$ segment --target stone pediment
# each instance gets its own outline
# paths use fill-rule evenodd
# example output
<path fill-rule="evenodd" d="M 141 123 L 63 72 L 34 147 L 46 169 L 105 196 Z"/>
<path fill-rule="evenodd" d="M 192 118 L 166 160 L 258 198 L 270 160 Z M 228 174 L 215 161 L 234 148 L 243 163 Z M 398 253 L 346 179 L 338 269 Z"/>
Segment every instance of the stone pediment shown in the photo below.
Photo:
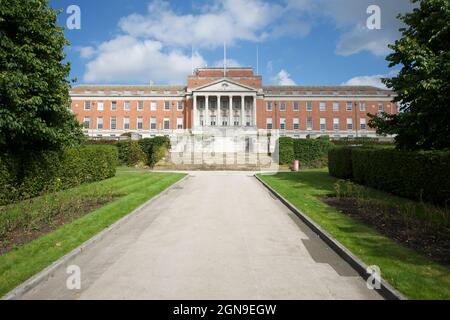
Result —
<path fill-rule="evenodd" d="M 251 92 L 255 92 L 258 90 L 257 89 L 226 79 L 222 79 L 222 80 L 202 86 L 193 90 L 193 91 L 200 92 Z"/>

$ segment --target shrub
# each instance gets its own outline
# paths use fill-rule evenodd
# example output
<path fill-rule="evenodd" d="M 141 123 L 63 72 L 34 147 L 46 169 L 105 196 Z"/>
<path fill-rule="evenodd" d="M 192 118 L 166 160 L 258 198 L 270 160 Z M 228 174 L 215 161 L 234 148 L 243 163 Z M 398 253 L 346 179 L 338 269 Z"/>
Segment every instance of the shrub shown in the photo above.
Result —
<path fill-rule="evenodd" d="M 70 188 L 84 183 L 88 183 L 114 177 L 116 169 L 118 155 L 116 147 L 110 146 L 79 146 L 67 148 L 62 151 L 49 151 L 38 153 L 30 153 L 28 158 L 20 160 L 13 156 L 4 154 L 1 158 L 0 163 L 0 180 L 3 184 L 0 188 L 0 204 L 3 205 L 14 201 L 28 198 L 40 195 L 48 191 L 55 191 Z M 5 172 L 5 167 L 9 172 Z"/>
<path fill-rule="evenodd" d="M 138 165 L 140 163 L 145 163 L 146 155 L 142 150 L 140 145 L 138 141 L 130 140 L 120 141 L 116 143 L 117 149 L 118 147 L 119 163 L 122 165 L 128 166 L 130 167 Z"/>
<path fill-rule="evenodd" d="M 301 167 L 306 168 L 321 168 L 327 166 L 328 156 L 328 152 L 333 145 L 325 138 L 323 139 L 294 139 L 293 144 L 294 156 L 296 160 L 299 160 Z"/>
<path fill-rule="evenodd" d="M 141 150 L 145 153 L 146 157 L 146 164 L 150 167 L 154 167 L 161 159 L 165 157 L 167 150 L 169 150 L 171 146 L 170 138 L 163 136 L 161 137 L 149 138 L 140 140 L 139 143 Z"/>
<path fill-rule="evenodd" d="M 340 179 L 349 179 L 353 178 L 352 161 L 352 147 L 336 147 L 329 150 L 328 155 L 328 166 L 330 175 L 336 177 Z"/>
<path fill-rule="evenodd" d="M 386 141 L 381 141 L 377 138 L 363 137 L 360 137 L 356 138 L 342 138 L 338 140 L 333 140 L 332 143 L 337 146 L 352 146 L 350 145 L 356 146 L 354 145 L 363 146 L 373 146 L 377 145 L 384 146 L 394 146 L 394 144 Z"/>
<path fill-rule="evenodd" d="M 289 137 L 280 137 L 279 140 L 278 148 L 279 154 L 279 161 L 280 165 L 291 165 L 295 159 L 294 158 L 294 139 L 293 139 Z"/>
<path fill-rule="evenodd" d="M 450 151 L 445 151 L 411 152 L 389 149 L 370 149 L 356 148 L 352 150 L 352 163 L 354 180 L 359 183 L 404 197 L 442 204 L 450 200 Z"/>

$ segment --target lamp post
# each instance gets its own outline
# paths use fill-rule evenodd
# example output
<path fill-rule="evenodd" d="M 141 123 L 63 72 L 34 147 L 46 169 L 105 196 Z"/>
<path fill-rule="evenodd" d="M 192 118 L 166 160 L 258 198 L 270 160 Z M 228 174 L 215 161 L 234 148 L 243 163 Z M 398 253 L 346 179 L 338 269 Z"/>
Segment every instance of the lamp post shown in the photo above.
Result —
<path fill-rule="evenodd" d="M 358 138 L 358 104 L 359 103 L 355 102 L 355 126 L 356 134 L 356 138 Z"/>

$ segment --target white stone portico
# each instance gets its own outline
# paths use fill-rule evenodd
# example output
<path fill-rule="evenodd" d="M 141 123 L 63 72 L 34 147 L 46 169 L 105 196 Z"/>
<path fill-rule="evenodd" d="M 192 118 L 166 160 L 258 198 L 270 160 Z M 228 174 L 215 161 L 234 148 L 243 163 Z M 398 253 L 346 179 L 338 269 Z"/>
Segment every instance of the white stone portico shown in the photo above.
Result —
<path fill-rule="evenodd" d="M 244 128 L 256 130 L 257 123 L 256 112 L 256 104 L 258 93 L 258 89 L 246 86 L 229 80 L 225 78 L 210 84 L 192 90 L 193 104 L 193 131 L 202 131 L 209 128 Z"/>

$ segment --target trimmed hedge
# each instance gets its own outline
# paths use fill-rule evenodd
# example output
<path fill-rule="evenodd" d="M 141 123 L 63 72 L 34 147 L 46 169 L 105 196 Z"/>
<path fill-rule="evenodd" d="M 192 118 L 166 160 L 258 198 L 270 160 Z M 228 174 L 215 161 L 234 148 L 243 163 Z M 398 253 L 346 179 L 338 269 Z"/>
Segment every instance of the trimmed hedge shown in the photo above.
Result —
<path fill-rule="evenodd" d="M 348 147 L 337 147 L 329 150 L 328 155 L 328 166 L 330 175 L 342 179 L 349 179 L 353 178 L 352 161 L 352 148 Z"/>
<path fill-rule="evenodd" d="M 141 148 L 141 150 L 145 153 L 146 157 L 146 163 L 149 167 L 153 168 L 161 159 L 165 157 L 166 153 L 171 147 L 171 143 L 169 138 L 165 136 L 161 136 L 157 137 L 139 140 L 139 144 Z"/>
<path fill-rule="evenodd" d="M 118 150 L 119 159 L 119 163 L 122 165 L 128 166 L 130 167 L 138 165 L 140 163 L 146 163 L 146 155 L 143 151 L 138 141 L 130 140 L 126 140 L 124 141 L 120 141 L 115 144 Z"/>
<path fill-rule="evenodd" d="M 328 150 L 333 146 L 327 139 L 295 139 L 288 137 L 281 137 L 279 140 L 279 157 L 281 165 L 292 165 L 294 160 L 299 160 L 300 166 L 303 168 L 320 168 L 327 165 L 327 158 Z"/>
<path fill-rule="evenodd" d="M 112 146 L 79 146 L 67 148 L 63 151 L 49 151 L 42 153 L 31 153 L 26 159 L 22 159 L 9 155 L 2 155 L 0 158 L 0 182 L 2 183 L 0 191 L 0 204 L 2 205 L 15 201 L 29 198 L 37 196 L 49 191 L 56 191 L 74 187 L 85 183 L 89 183 L 109 178 L 115 176 L 118 156 L 117 149 Z"/>
<path fill-rule="evenodd" d="M 340 178 L 339 174 L 344 171 L 334 169 L 351 165 L 353 180 L 358 183 L 394 194 L 399 196 L 417 200 L 421 200 L 437 204 L 446 204 L 450 199 L 450 151 L 444 151 L 410 152 L 392 149 L 362 148 L 348 148 L 345 152 L 334 151 L 334 157 L 330 157 L 329 162 L 330 174 Z M 349 158 L 347 152 L 351 152 L 351 161 Z"/>

